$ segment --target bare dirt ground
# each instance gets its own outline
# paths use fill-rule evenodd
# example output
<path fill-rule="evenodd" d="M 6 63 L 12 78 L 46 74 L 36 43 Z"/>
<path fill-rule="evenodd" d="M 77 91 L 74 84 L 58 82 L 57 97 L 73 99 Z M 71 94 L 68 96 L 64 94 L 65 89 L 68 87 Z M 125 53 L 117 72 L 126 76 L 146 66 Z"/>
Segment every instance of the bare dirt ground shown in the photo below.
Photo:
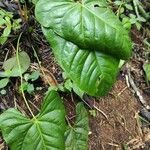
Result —
<path fill-rule="evenodd" d="M 149 145 L 145 145 L 145 142 L 150 142 L 150 130 L 145 128 L 142 129 L 140 125 L 138 113 L 141 106 L 140 105 L 135 97 L 131 92 L 127 86 L 124 80 L 118 80 L 115 85 L 111 93 L 107 97 L 100 99 L 100 102 L 96 103 L 97 107 L 101 110 L 106 114 L 107 118 L 106 118 L 101 114 L 98 112 L 96 117 L 91 117 L 90 121 L 91 129 L 90 142 L 89 140 L 90 146 L 90 150 L 118 150 L 125 149 L 125 145 L 129 145 L 128 149 L 134 150 L 133 149 L 139 150 L 143 148 L 145 150 L 149 150 Z M 147 133 L 142 133 L 145 132 Z M 148 140 L 147 138 L 148 135 Z"/>

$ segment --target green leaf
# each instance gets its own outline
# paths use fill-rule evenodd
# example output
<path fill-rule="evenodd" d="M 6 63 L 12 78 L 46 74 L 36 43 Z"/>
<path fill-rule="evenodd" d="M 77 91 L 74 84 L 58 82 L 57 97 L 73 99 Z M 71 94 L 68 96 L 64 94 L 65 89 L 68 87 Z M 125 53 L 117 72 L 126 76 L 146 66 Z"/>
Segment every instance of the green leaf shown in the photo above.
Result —
<path fill-rule="evenodd" d="M 70 79 L 67 79 L 64 84 L 64 86 L 67 90 L 71 92 L 73 85 Z"/>
<path fill-rule="evenodd" d="M 17 60 L 17 57 L 15 56 L 11 58 L 4 62 L 3 67 L 5 71 L 7 76 L 14 77 L 20 76 L 20 72 L 19 67 Z M 22 73 L 26 72 L 30 65 L 30 59 L 27 53 L 23 51 L 19 53 L 19 60 L 21 68 L 21 73 L 24 74 Z"/>
<path fill-rule="evenodd" d="M 68 129 L 65 134 L 66 136 L 66 149 L 64 150 L 88 150 L 88 137 L 89 129 L 88 122 L 89 124 L 88 115 L 86 109 L 84 107 L 83 103 L 78 103 L 76 109 L 76 119 L 75 123 L 73 127 L 68 127 Z"/>
<path fill-rule="evenodd" d="M 11 150 L 65 150 L 65 143 L 64 134 L 66 125 L 65 122 L 65 112 L 64 107 L 61 100 L 56 92 L 52 91 L 46 97 L 43 104 L 40 112 L 37 116 L 36 118 L 30 119 L 26 117 L 17 110 L 12 108 L 13 109 L 9 109 L 3 113 L 0 117 L 0 128 L 2 131 L 3 136 L 6 142 L 9 146 Z"/>
<path fill-rule="evenodd" d="M 131 27 L 131 23 L 129 18 L 127 17 L 123 17 L 122 21 L 123 27 L 129 31 L 130 31 Z"/>
<path fill-rule="evenodd" d="M 21 25 L 20 24 L 22 20 L 19 18 L 20 19 L 15 19 L 13 20 L 12 29 L 15 31 L 21 28 Z"/>
<path fill-rule="evenodd" d="M 22 90 L 25 91 L 27 90 L 28 86 L 28 82 L 23 82 L 21 86 L 20 85 L 19 90 L 20 94 Z"/>
<path fill-rule="evenodd" d="M 150 63 L 145 63 L 143 66 L 144 72 L 145 70 L 147 80 L 150 81 Z"/>
<path fill-rule="evenodd" d="M 143 25 L 139 22 L 136 22 L 135 24 L 138 30 L 140 31 L 140 30 L 142 26 Z"/>
<path fill-rule="evenodd" d="M 95 0 L 92 1 L 88 0 L 77 1 L 77 2 L 70 0 L 39 0 L 36 6 L 35 12 L 37 19 L 42 25 L 43 31 L 52 48 L 56 58 L 59 63 L 64 70 L 67 75 L 73 82 L 80 89 L 86 93 L 93 96 L 102 96 L 106 94 L 111 88 L 116 78 L 118 71 L 118 66 L 120 59 L 128 59 L 131 54 L 131 41 L 128 35 L 128 31 L 124 28 L 122 24 L 112 11 L 109 8 L 104 0 L 99 1 Z"/>
<path fill-rule="evenodd" d="M 29 77 L 30 80 L 31 78 L 31 81 L 34 81 L 38 79 L 40 75 L 40 72 L 38 71 L 34 71 L 34 73 L 33 71 Z"/>
<path fill-rule="evenodd" d="M 29 83 L 28 82 L 27 89 L 27 91 L 30 95 L 33 91 L 34 93 L 34 85 Z"/>
<path fill-rule="evenodd" d="M 0 82 L 0 89 L 6 87 L 9 82 L 9 78 L 3 78 L 5 79 L 1 79 Z"/>
<path fill-rule="evenodd" d="M 125 7 L 129 10 L 133 10 L 133 8 L 131 4 L 125 4 Z"/>
<path fill-rule="evenodd" d="M 116 75 L 118 71 L 119 60 L 115 58 L 97 51 L 83 50 L 78 48 L 76 45 L 61 38 L 52 32 L 51 30 L 43 29 L 44 33 L 51 44 L 54 53 L 57 59 L 61 66 L 65 71 L 67 75 L 80 89 L 84 91 L 90 95 L 97 96 L 102 96 L 106 94 L 110 89 L 116 79 Z"/>
<path fill-rule="evenodd" d="M 101 1 L 93 0 L 94 1 L 88 0 L 82 0 L 82 2 L 77 1 L 77 2 L 70 0 L 39 0 L 36 6 L 35 12 L 37 19 L 43 27 L 51 29 L 58 35 L 66 40 L 71 42 L 76 45 L 82 49 L 87 49 L 93 51 L 99 51 L 111 55 L 120 59 L 128 59 L 131 55 L 131 41 L 128 35 L 128 32 L 123 28 L 121 23 L 118 18 L 107 5 L 105 0 L 99 0 Z"/>
<path fill-rule="evenodd" d="M 120 6 L 118 5 L 123 5 L 125 3 L 122 1 L 118 1 L 116 0 L 114 3 L 114 4 Z"/>
<path fill-rule="evenodd" d="M 2 17 L 0 20 L 0 26 L 4 25 L 6 23 L 6 19 L 5 21 Z"/>
<path fill-rule="evenodd" d="M 8 37 L 11 32 L 11 22 L 9 17 L 7 17 L 9 16 L 5 17 L 5 22 L 6 28 L 4 28 L 4 30 L 1 36 L 0 37 L 0 43 L 1 45 L 5 43 Z M 2 18 L 2 20 L 3 20 L 3 19 Z M 3 23 L 4 23 L 4 22 L 3 21 Z"/>

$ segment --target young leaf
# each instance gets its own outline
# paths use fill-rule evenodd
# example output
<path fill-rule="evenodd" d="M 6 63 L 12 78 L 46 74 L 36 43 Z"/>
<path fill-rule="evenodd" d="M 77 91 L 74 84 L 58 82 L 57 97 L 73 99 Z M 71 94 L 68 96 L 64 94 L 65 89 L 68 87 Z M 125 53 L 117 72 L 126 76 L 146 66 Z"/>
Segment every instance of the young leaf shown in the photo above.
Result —
<path fill-rule="evenodd" d="M 5 23 L 6 27 L 3 32 L 1 36 L 0 37 L 0 43 L 1 45 L 5 43 L 11 31 L 11 22 L 9 17 L 5 17 L 5 21 L 7 21 Z"/>
<path fill-rule="evenodd" d="M 0 82 L 0 89 L 6 87 L 9 81 L 9 78 L 3 78 L 5 79 L 1 79 Z"/>
<path fill-rule="evenodd" d="M 40 72 L 38 71 L 34 71 L 34 73 L 33 71 L 29 77 L 30 80 L 31 78 L 31 81 L 34 81 L 38 79 L 40 75 Z"/>
<path fill-rule="evenodd" d="M 33 91 L 34 92 L 35 89 L 33 84 L 28 83 L 27 87 L 27 91 L 30 95 Z"/>
<path fill-rule="evenodd" d="M 9 146 L 11 150 L 65 150 L 65 143 L 64 134 L 66 125 L 65 122 L 65 112 L 64 107 L 61 100 L 56 92 L 52 91 L 53 92 L 48 93 L 44 101 L 40 112 L 37 116 L 36 118 L 30 119 L 26 117 L 17 110 L 15 109 L 10 109 L 3 113 L 0 117 L 0 128 L 2 132 L 4 138 L 6 142 Z"/>
<path fill-rule="evenodd" d="M 3 67 L 6 72 L 9 72 L 7 73 L 6 74 L 11 77 L 15 77 L 20 76 L 20 72 L 19 67 L 17 60 L 17 57 L 15 56 L 9 59 L 4 62 Z M 30 65 L 30 59 L 27 53 L 23 51 L 19 53 L 19 61 L 21 68 L 21 73 L 24 74 L 22 73 L 26 72 Z"/>
<path fill-rule="evenodd" d="M 65 134 L 66 136 L 66 149 L 64 150 L 88 150 L 88 137 L 89 129 L 88 122 L 89 124 L 88 119 L 88 115 L 86 109 L 84 107 L 83 103 L 78 103 L 76 109 L 76 119 L 75 123 L 73 127 L 68 127 L 68 129 Z"/>

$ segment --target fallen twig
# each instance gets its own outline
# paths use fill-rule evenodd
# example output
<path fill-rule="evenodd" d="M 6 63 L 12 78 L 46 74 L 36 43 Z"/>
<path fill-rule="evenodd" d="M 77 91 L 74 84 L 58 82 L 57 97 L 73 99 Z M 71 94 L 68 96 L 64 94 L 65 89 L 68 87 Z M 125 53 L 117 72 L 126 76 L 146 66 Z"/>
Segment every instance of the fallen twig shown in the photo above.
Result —
<path fill-rule="evenodd" d="M 150 110 L 150 107 L 144 99 L 139 90 L 134 82 L 134 81 L 131 76 L 130 69 L 130 67 L 128 63 L 127 65 L 127 70 L 128 80 L 130 85 L 136 94 L 139 99 L 140 102 L 146 109 Z"/>

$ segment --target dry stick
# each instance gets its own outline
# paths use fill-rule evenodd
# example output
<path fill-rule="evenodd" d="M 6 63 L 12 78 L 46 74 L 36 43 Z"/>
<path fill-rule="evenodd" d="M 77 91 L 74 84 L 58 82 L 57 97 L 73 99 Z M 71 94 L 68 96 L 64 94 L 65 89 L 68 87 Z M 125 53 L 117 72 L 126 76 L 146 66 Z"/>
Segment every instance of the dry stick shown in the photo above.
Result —
<path fill-rule="evenodd" d="M 109 120 L 107 115 L 101 110 L 96 106 L 95 105 L 93 106 L 94 108 L 95 109 L 99 112 L 108 120 Z"/>
<path fill-rule="evenodd" d="M 94 105 L 91 107 L 88 103 L 89 102 L 86 102 L 82 97 L 81 99 L 91 110 L 92 108 L 92 107 L 99 112 L 106 118 L 109 123 L 109 121 L 108 116 L 101 110 L 96 106 Z"/>
<path fill-rule="evenodd" d="M 5 56 L 4 62 L 7 60 L 9 52 L 9 50 L 8 50 Z"/>
<path fill-rule="evenodd" d="M 128 63 L 127 65 L 127 70 L 128 76 L 128 80 L 131 86 L 135 92 L 138 97 L 140 102 L 146 109 L 150 110 L 150 106 L 148 105 L 147 104 L 147 103 L 144 99 L 136 85 L 133 80 L 131 76 L 130 69 L 129 70 L 130 67 Z"/>
<path fill-rule="evenodd" d="M 29 102 L 37 111 L 41 111 L 40 110 L 35 104 L 30 101 Z"/>

